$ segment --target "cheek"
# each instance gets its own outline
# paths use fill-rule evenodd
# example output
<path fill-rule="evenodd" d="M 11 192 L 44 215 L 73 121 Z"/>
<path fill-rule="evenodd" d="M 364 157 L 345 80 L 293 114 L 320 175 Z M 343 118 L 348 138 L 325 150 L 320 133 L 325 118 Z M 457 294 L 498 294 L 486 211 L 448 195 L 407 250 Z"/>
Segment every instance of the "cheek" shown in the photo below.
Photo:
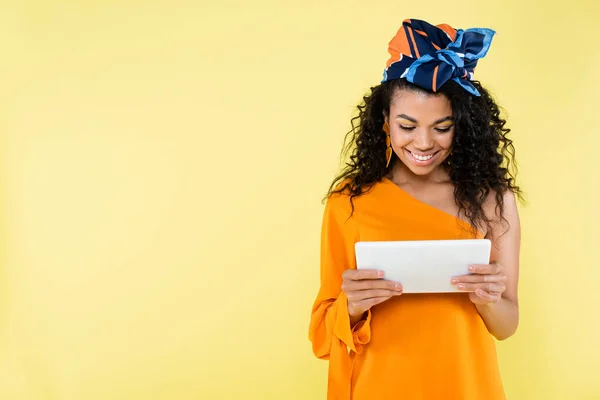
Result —
<path fill-rule="evenodd" d="M 439 137 L 438 143 L 442 148 L 448 150 L 451 148 L 453 144 L 454 134 L 452 133 L 453 134 L 448 134 L 440 138 Z"/>
<path fill-rule="evenodd" d="M 407 132 L 399 131 L 395 132 L 392 132 L 391 136 L 392 144 L 394 148 L 400 148 L 404 147 L 412 142 L 413 139 L 411 133 Z"/>

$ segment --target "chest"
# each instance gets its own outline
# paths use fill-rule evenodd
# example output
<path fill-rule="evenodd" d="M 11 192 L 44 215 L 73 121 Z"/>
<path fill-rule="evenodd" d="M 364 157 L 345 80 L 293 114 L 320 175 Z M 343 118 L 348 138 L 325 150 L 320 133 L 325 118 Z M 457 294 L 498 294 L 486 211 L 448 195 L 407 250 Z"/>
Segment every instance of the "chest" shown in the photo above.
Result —
<path fill-rule="evenodd" d="M 434 184 L 418 186 L 408 184 L 398 185 L 399 187 L 417 202 L 462 220 L 466 222 L 468 219 L 463 211 L 460 210 L 455 198 L 455 187 L 449 183 Z M 479 230 L 486 236 L 488 231 L 485 226 L 478 226 Z M 490 202 L 485 202 L 484 208 L 489 206 Z"/>
<path fill-rule="evenodd" d="M 355 216 L 358 223 L 361 240 L 370 241 L 411 240 L 429 240 L 454 239 L 469 234 L 460 228 L 457 217 L 458 206 L 456 206 L 452 187 L 417 188 L 409 186 L 400 186 L 386 180 L 382 185 L 378 186 L 373 196 L 377 201 L 366 202 L 357 208 Z"/>
<path fill-rule="evenodd" d="M 434 208 L 456 217 L 464 217 L 459 214 L 459 208 L 455 200 L 454 191 L 454 186 L 450 184 L 437 184 L 417 186 L 406 184 L 398 186 L 417 201 L 426 205 Z"/>

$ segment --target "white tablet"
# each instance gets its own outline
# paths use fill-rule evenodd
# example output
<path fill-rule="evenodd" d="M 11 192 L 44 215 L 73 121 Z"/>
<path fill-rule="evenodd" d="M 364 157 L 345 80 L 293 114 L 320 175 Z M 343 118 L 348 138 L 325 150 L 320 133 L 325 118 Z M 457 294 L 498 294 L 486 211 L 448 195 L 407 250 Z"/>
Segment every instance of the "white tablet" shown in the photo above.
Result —
<path fill-rule="evenodd" d="M 403 293 L 434 293 L 457 292 L 456 286 L 451 284 L 452 277 L 468 274 L 468 266 L 472 264 L 486 264 L 490 263 L 491 242 L 487 239 L 467 239 L 461 240 L 402 241 L 356 242 L 355 247 L 356 260 L 358 269 L 374 269 L 383 270 L 385 274 L 384 279 L 400 282 L 403 286 Z"/>

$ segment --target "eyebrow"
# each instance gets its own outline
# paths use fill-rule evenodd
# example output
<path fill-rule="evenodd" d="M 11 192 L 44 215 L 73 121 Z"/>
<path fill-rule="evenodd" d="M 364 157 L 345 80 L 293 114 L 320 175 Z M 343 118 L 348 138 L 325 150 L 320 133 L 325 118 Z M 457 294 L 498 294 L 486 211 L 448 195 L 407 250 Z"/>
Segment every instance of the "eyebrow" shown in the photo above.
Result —
<path fill-rule="evenodd" d="M 409 116 L 405 114 L 400 114 L 395 117 L 405 119 L 414 123 L 418 123 L 418 121 L 416 119 Z M 453 120 L 452 116 L 448 116 L 437 120 L 437 121 L 434 122 L 434 125 L 444 122 Z"/>

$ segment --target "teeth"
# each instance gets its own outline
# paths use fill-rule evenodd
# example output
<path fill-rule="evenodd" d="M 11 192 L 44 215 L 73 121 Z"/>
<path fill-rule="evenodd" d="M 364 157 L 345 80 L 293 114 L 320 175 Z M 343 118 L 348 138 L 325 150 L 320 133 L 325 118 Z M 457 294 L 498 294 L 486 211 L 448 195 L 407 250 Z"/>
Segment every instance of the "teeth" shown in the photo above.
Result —
<path fill-rule="evenodd" d="M 426 161 L 432 158 L 434 154 L 426 156 L 422 156 L 415 154 L 411 152 L 411 155 L 416 159 L 420 161 Z"/>

